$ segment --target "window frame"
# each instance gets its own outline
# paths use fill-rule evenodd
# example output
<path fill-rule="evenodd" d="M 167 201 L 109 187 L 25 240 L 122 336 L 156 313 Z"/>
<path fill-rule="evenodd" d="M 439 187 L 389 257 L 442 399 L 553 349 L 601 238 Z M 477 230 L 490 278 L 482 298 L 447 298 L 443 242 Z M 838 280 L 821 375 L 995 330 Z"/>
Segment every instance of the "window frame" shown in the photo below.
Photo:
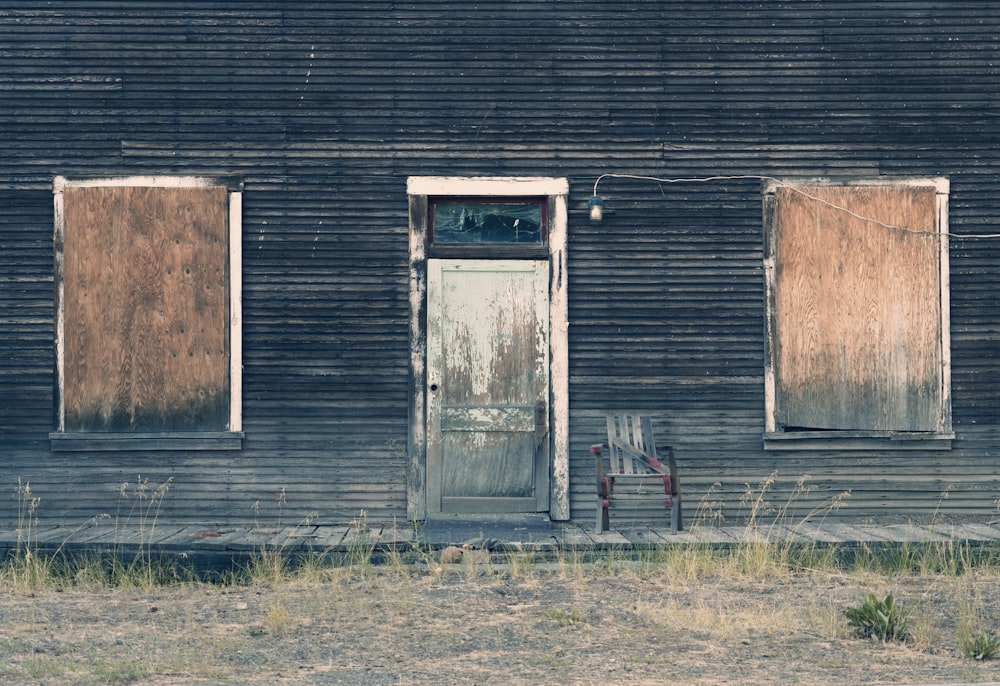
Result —
<path fill-rule="evenodd" d="M 875 179 L 768 179 L 763 182 L 764 267 L 766 299 L 765 364 L 765 412 L 764 447 L 768 450 L 864 450 L 875 449 L 898 450 L 948 450 L 955 435 L 952 431 L 950 361 L 950 302 L 948 228 L 949 179 L 943 178 L 916 178 L 882 177 Z M 777 420 L 779 390 L 776 373 L 778 354 L 776 343 L 777 327 L 776 235 L 777 189 L 790 186 L 798 188 L 821 187 L 910 187 L 933 188 L 936 200 L 934 229 L 938 236 L 937 265 L 939 289 L 939 341 L 940 366 L 938 378 L 940 395 L 935 430 L 927 431 L 859 430 L 786 430 L 779 426 Z"/>
<path fill-rule="evenodd" d="M 53 182 L 54 219 L 56 384 L 55 391 L 56 428 L 49 434 L 51 449 L 55 451 L 176 450 L 240 450 L 243 441 L 242 416 L 242 180 L 229 178 L 189 176 L 140 176 L 73 179 L 57 176 Z M 64 193 L 68 189 L 88 187 L 209 188 L 225 187 L 227 196 L 228 238 L 228 306 L 229 404 L 226 430 L 215 431 L 66 432 L 65 427 L 65 306 L 64 261 L 65 203 Z"/>

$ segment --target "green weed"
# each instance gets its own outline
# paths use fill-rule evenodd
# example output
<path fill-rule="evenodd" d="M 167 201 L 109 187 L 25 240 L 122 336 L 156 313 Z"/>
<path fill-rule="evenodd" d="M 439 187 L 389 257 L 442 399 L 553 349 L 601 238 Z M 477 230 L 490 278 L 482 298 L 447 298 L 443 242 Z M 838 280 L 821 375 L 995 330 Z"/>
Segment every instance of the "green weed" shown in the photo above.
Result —
<path fill-rule="evenodd" d="M 844 613 L 850 626 L 854 629 L 857 636 L 863 638 L 875 638 L 884 642 L 889 641 L 905 641 L 908 637 L 908 620 L 910 612 L 897 604 L 890 592 L 884 599 L 879 599 L 875 594 L 871 594 L 858 606 L 846 609 Z"/>
<path fill-rule="evenodd" d="M 553 621 L 561 628 L 573 627 L 578 626 L 586 622 L 584 615 L 578 610 L 572 608 L 566 611 L 555 609 L 549 609 L 542 612 L 543 616 Z"/>
<path fill-rule="evenodd" d="M 986 632 L 979 632 L 981 633 L 972 634 L 959 637 L 959 651 L 963 656 L 979 660 L 983 660 L 992 659 L 1000 655 L 1000 636 Z"/>

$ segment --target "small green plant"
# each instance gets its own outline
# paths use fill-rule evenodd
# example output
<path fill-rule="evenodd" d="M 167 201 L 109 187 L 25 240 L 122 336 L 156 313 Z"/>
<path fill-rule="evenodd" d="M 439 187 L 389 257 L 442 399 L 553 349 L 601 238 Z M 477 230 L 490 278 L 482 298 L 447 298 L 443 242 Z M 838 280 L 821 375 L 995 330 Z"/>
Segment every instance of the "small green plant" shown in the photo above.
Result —
<path fill-rule="evenodd" d="M 1000 635 L 996 635 L 988 632 L 981 632 L 976 634 L 963 636 L 959 638 L 959 650 L 963 656 L 979 660 L 987 660 L 1000 656 Z"/>
<path fill-rule="evenodd" d="M 555 622 L 558 626 L 563 628 L 576 626 L 585 623 L 586 619 L 580 611 L 576 609 L 571 609 L 567 611 L 556 609 L 543 610 L 543 615 L 547 618 Z"/>
<path fill-rule="evenodd" d="M 984 630 L 985 615 L 982 601 L 977 587 L 969 585 L 962 585 L 957 588 L 956 595 L 958 599 L 956 603 L 957 607 L 956 634 L 958 651 L 962 656 L 978 660 L 985 660 L 1000 657 L 1000 635 Z"/>
<path fill-rule="evenodd" d="M 854 628 L 856 635 L 862 638 L 875 638 L 884 642 L 889 641 L 905 641 L 908 637 L 907 625 L 910 612 L 898 605 L 890 592 L 884 599 L 880 599 L 874 594 L 870 594 L 860 606 L 846 609 L 844 613 L 850 626 Z"/>

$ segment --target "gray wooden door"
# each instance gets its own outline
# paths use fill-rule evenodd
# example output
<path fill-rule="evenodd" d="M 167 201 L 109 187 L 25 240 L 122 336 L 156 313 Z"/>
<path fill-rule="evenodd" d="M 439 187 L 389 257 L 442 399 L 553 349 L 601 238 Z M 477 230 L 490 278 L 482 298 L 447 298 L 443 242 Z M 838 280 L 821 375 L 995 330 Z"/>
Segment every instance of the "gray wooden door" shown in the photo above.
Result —
<path fill-rule="evenodd" d="M 548 511 L 549 467 L 548 261 L 520 260 L 448 260 L 428 259 L 427 476 L 428 513 L 487 513 Z"/>

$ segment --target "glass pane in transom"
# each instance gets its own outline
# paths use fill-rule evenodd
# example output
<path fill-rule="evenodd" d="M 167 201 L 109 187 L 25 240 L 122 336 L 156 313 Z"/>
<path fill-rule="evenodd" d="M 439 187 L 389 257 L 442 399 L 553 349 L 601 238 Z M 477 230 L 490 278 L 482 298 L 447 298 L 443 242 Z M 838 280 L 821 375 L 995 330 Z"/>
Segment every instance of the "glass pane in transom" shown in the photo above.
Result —
<path fill-rule="evenodd" d="M 544 201 L 540 199 L 497 200 L 465 199 L 431 200 L 431 228 L 432 244 L 439 245 L 485 244 L 526 244 L 543 245 L 545 240 L 544 211 Z"/>

